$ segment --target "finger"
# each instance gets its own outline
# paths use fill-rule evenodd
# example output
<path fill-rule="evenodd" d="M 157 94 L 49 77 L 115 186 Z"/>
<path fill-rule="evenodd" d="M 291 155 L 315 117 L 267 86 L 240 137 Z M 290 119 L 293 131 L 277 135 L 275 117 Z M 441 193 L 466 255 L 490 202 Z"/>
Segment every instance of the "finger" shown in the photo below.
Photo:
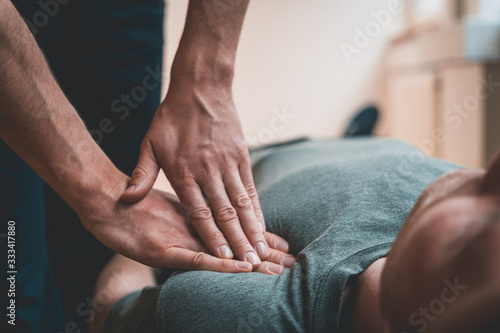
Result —
<path fill-rule="evenodd" d="M 229 199 L 225 187 L 221 180 L 211 180 L 213 181 L 203 186 L 203 189 L 212 209 L 217 226 L 222 232 L 229 243 L 237 258 L 251 263 L 255 266 L 260 264 L 261 261 L 257 253 L 250 243 L 241 225 L 238 213 Z M 263 234 L 257 229 L 256 229 L 258 233 Z"/>
<path fill-rule="evenodd" d="M 274 234 L 269 232 L 265 232 L 264 236 L 265 236 L 267 242 L 270 248 L 284 252 L 288 253 L 289 249 L 289 243 L 283 238 Z"/>
<path fill-rule="evenodd" d="M 121 199 L 126 202 L 135 202 L 145 197 L 149 192 L 153 186 L 158 175 L 159 169 L 158 163 L 152 147 L 149 141 L 144 141 L 141 149 L 138 163 L 133 172 L 128 187 L 122 195 Z"/>
<path fill-rule="evenodd" d="M 226 175 L 225 180 L 226 190 L 232 205 L 236 210 L 239 219 L 239 223 L 245 235 L 248 239 L 250 243 L 257 252 L 261 260 L 265 260 L 269 254 L 269 248 L 261 227 L 261 225 L 258 221 L 253 207 L 252 202 L 245 189 L 238 174 L 232 174 Z M 231 239 L 228 239 L 229 243 L 232 245 Z"/>
<path fill-rule="evenodd" d="M 196 182 L 193 180 L 182 185 L 173 183 L 172 186 L 176 192 L 190 222 L 192 227 L 193 227 L 210 252 L 220 258 L 233 258 L 234 255 L 222 232 L 218 228 L 213 218 L 211 210 L 207 205 L 203 196 L 200 188 Z"/>
<path fill-rule="evenodd" d="M 221 259 L 206 253 L 191 251 L 191 250 L 174 247 L 168 249 L 166 255 L 168 258 L 168 267 L 185 270 L 204 270 L 231 273 L 237 273 L 252 272 L 252 265 L 246 262 L 230 259 Z"/>
<path fill-rule="evenodd" d="M 269 275 L 278 275 L 282 273 L 284 269 L 285 268 L 281 265 L 277 264 L 267 261 L 263 261 L 261 264 L 255 271 L 261 273 Z"/>
<path fill-rule="evenodd" d="M 286 267 L 291 267 L 296 262 L 296 258 L 292 255 L 279 251 L 270 249 L 270 254 L 267 260 L 268 261 Z"/>
<path fill-rule="evenodd" d="M 251 168 L 248 164 L 240 166 L 240 172 L 241 180 L 249 197 L 251 200 L 255 215 L 262 228 L 262 232 L 266 230 L 265 222 L 262 210 L 260 204 L 257 191 L 255 187 L 252 173 Z"/>

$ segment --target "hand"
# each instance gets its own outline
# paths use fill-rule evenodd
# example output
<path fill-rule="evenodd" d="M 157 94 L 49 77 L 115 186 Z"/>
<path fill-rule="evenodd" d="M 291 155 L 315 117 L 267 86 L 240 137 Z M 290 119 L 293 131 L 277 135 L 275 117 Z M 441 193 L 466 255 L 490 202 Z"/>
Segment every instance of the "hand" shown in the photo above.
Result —
<path fill-rule="evenodd" d="M 278 236 L 268 232 L 266 232 L 265 235 L 267 241 L 270 247 L 270 254 L 267 259 L 264 261 L 256 268 L 252 271 L 270 275 L 278 275 L 282 273 L 285 268 L 289 268 L 294 264 L 296 260 L 295 256 L 283 251 L 277 250 L 277 243 L 287 243 L 284 239 Z"/>
<path fill-rule="evenodd" d="M 99 332 L 106 319 L 109 312 L 117 301 L 126 295 L 142 289 L 148 286 L 152 287 L 157 285 L 153 269 L 134 261 L 120 255 L 116 254 L 106 265 L 101 272 L 97 280 L 94 292 L 92 311 L 90 318 L 90 332 Z M 277 275 L 283 272 L 285 267 L 290 267 L 296 261 L 295 257 L 286 253 L 272 249 L 269 258 L 270 261 L 265 261 L 257 268 L 254 271 L 270 275 Z M 266 238 L 272 248 L 277 241 L 284 241 L 284 239 L 270 233 L 266 233 Z M 103 301 L 101 295 L 108 295 Z"/>
<path fill-rule="evenodd" d="M 125 256 L 150 266 L 157 267 L 187 270 L 207 270 L 223 272 L 250 272 L 253 266 L 248 263 L 229 259 L 221 259 L 204 253 L 208 251 L 189 224 L 183 213 L 179 202 L 174 195 L 153 189 L 143 200 L 133 204 L 128 204 L 120 201 L 118 196 L 108 202 L 102 202 L 100 209 L 93 212 L 79 213 L 81 219 L 86 228 L 98 239 L 104 244 L 115 251 Z"/>
<path fill-rule="evenodd" d="M 133 202 L 145 196 L 152 187 L 161 166 L 180 200 L 193 227 L 211 252 L 219 258 L 233 258 L 233 250 L 237 258 L 251 263 L 256 267 L 269 256 L 269 248 L 263 233 L 266 227 L 252 176 L 248 151 L 245 145 L 241 128 L 232 97 L 230 89 L 216 89 L 209 85 L 193 85 L 175 80 L 171 85 L 166 99 L 160 106 L 142 145 L 138 164 L 132 175 L 129 186 L 121 198 L 127 202 Z M 207 197 L 209 205 L 204 201 Z"/>

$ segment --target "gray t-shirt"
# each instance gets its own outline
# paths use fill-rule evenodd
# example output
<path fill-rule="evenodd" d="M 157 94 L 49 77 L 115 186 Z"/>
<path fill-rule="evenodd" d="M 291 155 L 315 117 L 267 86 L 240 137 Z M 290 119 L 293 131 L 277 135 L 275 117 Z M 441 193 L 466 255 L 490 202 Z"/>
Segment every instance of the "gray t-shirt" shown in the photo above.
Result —
<path fill-rule="evenodd" d="M 374 261 L 386 255 L 400 228 L 423 189 L 441 174 L 458 167 L 443 161 L 426 157 L 412 146 L 395 140 L 371 138 L 327 141 L 309 141 L 252 151 L 253 172 L 268 230 L 289 240 L 292 254 L 297 255 L 297 263 L 277 277 L 258 273 L 232 274 L 203 271 L 176 272 L 162 285 L 129 295 L 116 304 L 103 332 L 338 332 L 342 295 L 349 278 L 361 273 Z"/>

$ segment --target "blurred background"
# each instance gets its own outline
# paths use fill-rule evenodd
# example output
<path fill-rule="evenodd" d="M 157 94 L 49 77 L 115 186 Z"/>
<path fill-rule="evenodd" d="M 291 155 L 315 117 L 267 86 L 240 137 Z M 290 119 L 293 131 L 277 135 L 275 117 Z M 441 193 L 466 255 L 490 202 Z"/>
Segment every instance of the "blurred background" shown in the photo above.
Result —
<path fill-rule="evenodd" d="M 500 120 L 500 68 L 498 64 L 500 57 L 500 0 L 359 0 L 343 1 L 321 0 L 252 0 L 247 13 L 237 55 L 234 95 L 247 142 L 251 147 L 305 135 L 319 137 L 336 137 L 342 134 L 350 117 L 365 105 L 374 104 L 379 107 L 381 118 L 376 129 L 377 135 L 396 137 L 418 146 L 424 153 L 471 167 L 484 166 L 500 144 L 500 134 L 497 128 Z M 182 32 L 188 0 L 169 0 L 166 7 L 166 50 L 164 78 L 164 92 L 168 86 L 168 74 Z M 168 186 L 163 176 L 157 184 L 161 187 Z"/>
<path fill-rule="evenodd" d="M 500 144 L 500 0 L 251 0 L 245 20 L 238 50 L 233 92 L 248 146 L 259 146 L 302 136 L 335 138 L 343 135 L 352 116 L 368 105 L 376 105 L 381 113 L 375 135 L 399 138 L 419 147 L 424 153 L 470 167 L 484 167 Z M 52 265 L 64 304 L 68 323 L 86 327 L 91 303 L 91 292 L 97 273 L 112 254 L 77 222 L 78 216 L 51 190 L 46 188 L 46 204 L 47 236 Z M 170 68 L 183 30 L 188 0 L 166 0 L 165 43 L 163 95 L 168 88 Z M 132 116 L 127 125 L 118 126 L 115 133 L 106 137 L 102 148 L 127 146 L 119 139 L 131 136 L 126 131 L 134 126 Z M 155 187 L 174 192 L 161 172 Z M 72 20 L 71 11 L 80 6 L 72 1 L 75 7 L 54 20 Z M 234 0 L 212 0 L 221 5 L 221 11 Z M 115 17 L 109 23 L 112 28 L 122 19 Z M 86 68 L 77 66 L 77 72 L 85 76 Z M 104 80 L 96 88 L 108 89 Z M 105 46 L 106 34 L 97 41 Z M 96 124 L 104 119 L 99 114 L 95 120 Z M 112 6 L 118 1 L 101 1 Z M 116 96 L 123 92 L 118 85 Z M 107 15 L 99 19 L 107 23 Z M 79 235 L 65 238 L 60 235 Z"/>

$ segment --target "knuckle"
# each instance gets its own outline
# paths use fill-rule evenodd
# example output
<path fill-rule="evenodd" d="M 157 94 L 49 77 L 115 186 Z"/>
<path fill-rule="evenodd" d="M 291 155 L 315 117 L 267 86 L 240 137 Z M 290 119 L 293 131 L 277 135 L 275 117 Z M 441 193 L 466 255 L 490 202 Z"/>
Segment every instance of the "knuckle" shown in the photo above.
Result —
<path fill-rule="evenodd" d="M 243 237 L 239 237 L 233 242 L 232 242 L 234 247 L 242 249 L 243 248 L 250 247 L 247 238 Z"/>
<path fill-rule="evenodd" d="M 225 242 L 223 241 L 221 233 L 218 231 L 212 231 L 207 235 L 205 236 L 206 242 L 212 245 L 216 246 L 225 244 Z"/>
<path fill-rule="evenodd" d="M 251 229 L 246 232 L 247 237 L 255 242 L 255 243 L 261 241 L 265 243 L 266 243 L 262 232 L 258 226 L 257 225 L 253 225 Z"/>
<path fill-rule="evenodd" d="M 221 207 L 217 212 L 216 220 L 221 223 L 226 223 L 233 222 L 238 217 L 237 214 L 236 210 L 232 207 L 228 205 Z"/>
<path fill-rule="evenodd" d="M 246 191 L 248 196 L 253 199 L 253 198 L 257 198 L 258 196 L 256 188 L 253 183 L 248 185 L 246 185 L 245 188 Z"/>
<path fill-rule="evenodd" d="M 281 264 L 281 261 L 283 257 L 283 254 L 279 253 L 280 252 L 271 251 L 269 258 L 268 256 L 268 261 L 275 262 L 273 263 Z"/>
<path fill-rule="evenodd" d="M 237 168 L 237 164 L 235 161 L 235 157 L 229 154 L 225 154 L 227 155 L 223 155 L 220 160 L 220 167 L 223 169 L 228 171 L 229 172 L 235 172 L 236 168 Z"/>
<path fill-rule="evenodd" d="M 215 195 L 218 193 L 218 189 L 219 187 L 218 182 L 214 181 L 208 181 L 207 183 L 203 185 L 203 191 L 208 195 Z"/>
<path fill-rule="evenodd" d="M 138 166 L 133 170 L 132 175 L 134 177 L 146 177 L 148 174 L 146 170 L 141 166 Z"/>
<path fill-rule="evenodd" d="M 191 170 L 188 163 L 186 163 L 183 161 L 178 161 L 173 165 L 175 177 L 176 179 L 176 183 L 182 183 L 188 181 L 189 181 L 193 178 Z"/>
<path fill-rule="evenodd" d="M 255 215 L 258 221 L 263 221 L 264 219 L 262 210 L 259 208 L 255 208 L 254 206 Z"/>
<path fill-rule="evenodd" d="M 240 194 L 236 199 L 234 202 L 234 205 L 238 208 L 250 208 L 252 205 L 251 199 L 249 198 L 247 194 Z"/>
<path fill-rule="evenodd" d="M 177 194 L 179 192 L 179 196 L 184 199 L 191 198 L 193 197 L 193 194 L 195 194 L 197 189 L 190 180 L 182 179 L 177 179 L 171 183 Z"/>
<path fill-rule="evenodd" d="M 254 270 L 256 272 L 267 275 L 270 275 L 267 270 L 268 269 L 264 269 L 268 266 L 265 264 L 261 264 L 258 268 Z"/>
<path fill-rule="evenodd" d="M 147 150 L 151 148 L 152 148 L 152 146 L 151 142 L 147 139 L 147 134 L 146 137 L 141 143 L 141 146 L 140 147 L 141 151 Z"/>
<path fill-rule="evenodd" d="M 190 219 L 194 222 L 204 222 L 211 219 L 212 215 L 210 209 L 207 207 L 197 207 L 199 208 L 194 208 L 191 213 Z"/>
<path fill-rule="evenodd" d="M 203 263 L 204 263 L 208 255 L 206 253 L 202 252 L 197 252 L 197 253 L 193 255 L 192 260 L 193 266 L 197 269 L 199 269 L 203 267 Z"/>
<path fill-rule="evenodd" d="M 249 152 L 246 146 L 244 145 L 239 145 L 236 149 L 236 155 L 240 163 L 245 163 L 250 162 Z"/>
<path fill-rule="evenodd" d="M 150 242 L 148 246 L 147 255 L 149 261 L 154 263 L 157 262 L 164 257 L 166 252 L 167 248 L 165 245 L 160 242 Z"/>
<path fill-rule="evenodd" d="M 213 166 L 214 168 L 215 160 L 216 160 L 211 152 L 205 150 L 200 153 L 199 158 L 199 162 L 201 166 L 204 171 L 209 173 L 212 172 Z"/>

